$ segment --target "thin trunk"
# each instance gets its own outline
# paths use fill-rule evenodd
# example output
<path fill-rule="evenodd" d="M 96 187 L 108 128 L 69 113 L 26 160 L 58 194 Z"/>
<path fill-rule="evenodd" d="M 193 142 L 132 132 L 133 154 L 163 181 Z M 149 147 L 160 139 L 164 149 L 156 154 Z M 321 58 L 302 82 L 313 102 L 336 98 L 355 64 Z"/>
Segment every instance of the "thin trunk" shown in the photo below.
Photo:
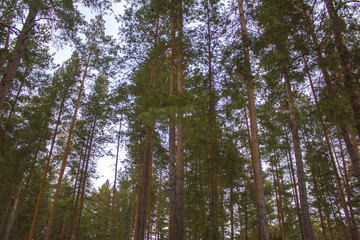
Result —
<path fill-rule="evenodd" d="M 110 225 L 110 239 L 113 239 L 113 223 L 114 219 L 115 203 L 116 190 L 117 174 L 118 164 L 119 152 L 121 136 L 122 118 L 122 116 L 121 115 L 120 121 L 118 134 L 117 149 L 116 159 L 115 164 L 114 183 L 113 189 L 112 204 L 111 214 Z"/>
<path fill-rule="evenodd" d="M 91 51 L 90 51 L 83 76 L 76 104 L 72 121 L 70 126 L 69 129 L 67 141 L 60 171 L 53 202 L 45 234 L 44 239 L 45 240 L 50 240 L 51 237 L 56 208 L 59 195 L 62 181 L 64 175 L 65 169 L 68 159 L 68 157 L 70 153 L 70 147 L 72 140 L 72 136 L 75 125 L 78 110 L 82 93 L 83 92 L 84 84 L 86 77 L 91 57 Z"/>
<path fill-rule="evenodd" d="M 135 240 L 141 240 L 145 239 L 146 226 L 147 228 L 147 237 L 149 237 L 150 231 L 151 200 L 152 178 L 152 170 L 153 148 L 153 141 L 154 127 L 155 123 L 153 122 L 150 124 L 146 124 L 146 138 L 144 156 L 142 167 L 142 170 L 139 195 L 139 204 L 137 210 L 137 217 L 135 231 Z M 153 94 L 153 89 L 155 80 L 156 68 L 157 55 L 154 55 L 152 61 L 151 65 L 150 80 L 150 94 Z M 156 22 L 154 39 L 154 44 L 153 48 L 156 50 L 159 33 L 159 17 Z"/>
<path fill-rule="evenodd" d="M 252 164 L 255 181 L 255 191 L 257 206 L 257 212 L 259 225 L 260 239 L 265 240 L 270 240 L 270 235 L 269 235 L 267 214 L 265 201 L 265 197 L 262 174 L 261 161 L 260 157 L 259 140 L 258 133 L 256 112 L 254 91 L 253 80 L 251 69 L 250 57 L 248 45 L 248 39 L 244 13 L 243 4 L 243 0 L 238 0 L 242 37 L 244 57 L 245 57 L 245 69 L 246 73 L 245 75 L 247 90 L 249 112 L 250 118 L 251 140 Z"/>
<path fill-rule="evenodd" d="M 280 227 L 282 238 L 283 240 L 286 239 L 284 228 L 284 219 L 282 211 L 281 194 L 281 192 L 279 180 L 277 165 L 277 163 L 274 163 L 276 164 L 271 164 L 271 169 L 273 177 L 273 180 L 275 192 L 275 196 L 277 211 L 279 227 Z M 276 153 L 275 156 L 275 161 L 279 161 L 276 158 Z M 274 170 L 274 166 L 272 165 L 275 165 L 275 169 Z"/>
<path fill-rule="evenodd" d="M 279 208 L 281 221 L 281 225 L 282 239 L 285 240 L 286 240 L 285 228 L 285 224 L 283 211 L 282 196 L 282 187 L 280 186 L 283 186 L 282 177 L 282 173 L 281 176 L 281 183 L 280 185 L 279 175 L 278 164 L 279 166 L 280 169 L 280 163 L 278 159 L 277 161 L 278 165 L 277 163 L 275 166 L 275 170 L 277 183 L 277 186 L 279 194 Z"/>
<path fill-rule="evenodd" d="M 144 158 L 142 166 L 141 183 L 141 188 L 139 201 L 138 216 L 137 230 L 135 230 L 135 239 L 138 240 L 144 240 L 145 236 L 146 216 L 147 191 L 151 191 L 148 189 L 149 185 L 149 181 L 150 175 L 149 177 L 150 167 L 150 161 L 152 153 L 152 143 L 153 125 L 149 123 L 146 127 L 146 140 L 145 147 Z"/>
<path fill-rule="evenodd" d="M 340 130 L 343 136 L 347 150 L 349 155 L 354 169 L 354 173 L 357 178 L 359 185 L 360 183 L 360 162 L 359 153 L 356 149 L 350 136 L 350 134 L 349 130 L 346 125 L 347 124 L 341 124 L 340 126 Z"/>
<path fill-rule="evenodd" d="M 88 137 L 85 147 L 83 147 L 80 159 L 79 160 L 78 170 L 77 174 L 78 176 L 80 172 L 80 177 L 75 182 L 73 195 L 72 202 L 71 207 L 72 205 L 72 210 L 70 211 L 69 220 L 69 224 L 70 226 L 67 232 L 67 237 L 68 239 L 72 239 L 73 231 L 74 231 L 74 227 L 76 227 L 76 220 L 78 209 L 81 194 L 82 186 L 84 179 L 85 168 L 87 161 L 86 162 L 89 147 L 90 139 L 90 137 Z M 81 170 L 80 168 L 81 165 Z M 79 182 L 78 184 L 76 183 Z M 77 187 L 77 192 L 76 190 Z"/>
<path fill-rule="evenodd" d="M 312 173 L 311 175 L 313 180 L 315 193 L 315 196 L 317 200 L 317 205 L 319 213 L 320 220 L 323 237 L 326 240 L 327 240 L 326 231 L 324 222 L 323 217 L 322 208 L 321 204 L 322 200 L 319 193 L 318 184 L 316 176 L 315 169 L 311 166 L 310 166 Z M 330 226 L 329 230 L 332 231 Z M 332 236 L 332 233 L 331 234 Z"/>
<path fill-rule="evenodd" d="M 174 117 L 172 114 L 169 118 L 169 239 L 172 239 L 176 240 L 176 229 L 177 225 L 176 210 L 176 201 L 177 197 L 176 190 L 176 154 L 175 150 L 176 144 L 176 137 L 175 133 L 176 133 Z M 170 69 L 170 98 L 174 96 L 175 86 L 175 59 L 176 43 L 175 34 L 177 26 L 176 21 L 176 17 L 174 4 L 173 2 L 171 12 L 171 51 L 169 67 Z"/>
<path fill-rule="evenodd" d="M 14 207 L 15 212 L 11 214 L 11 218 L 9 219 L 5 234 L 3 239 L 6 240 L 10 237 L 21 208 L 27 192 L 32 175 L 33 171 L 35 167 L 38 154 L 39 153 L 42 142 L 42 137 L 39 138 L 39 139 L 37 148 L 30 168 L 29 173 L 26 179 L 25 185 L 21 193 L 16 200 L 16 204 Z M 46 128 L 44 127 L 43 131 Z"/>
<path fill-rule="evenodd" d="M 216 180 L 217 172 L 217 159 L 216 154 L 217 150 L 215 133 L 216 129 L 216 119 L 215 104 L 216 104 L 214 87 L 212 69 L 212 43 L 211 22 L 211 18 L 210 13 L 212 5 L 211 1 L 206 2 L 207 14 L 207 38 L 208 70 L 209 92 L 209 140 L 210 144 L 209 148 L 210 154 L 209 158 L 210 162 L 210 215 L 211 239 L 216 240 L 218 239 L 217 201 L 217 178 Z"/>
<path fill-rule="evenodd" d="M 138 228 L 139 220 L 139 215 L 140 201 L 140 197 L 142 189 L 141 183 L 142 179 L 142 171 L 143 167 L 142 162 L 143 161 L 139 160 L 138 174 L 138 178 L 137 195 L 136 206 L 135 211 L 134 228 L 134 240 L 137 240 L 138 238 L 139 232 L 138 234 L 139 226 Z M 138 151 L 140 152 L 139 156 L 142 156 L 142 151 Z"/>
<path fill-rule="evenodd" d="M 308 26 L 309 32 L 312 38 L 317 56 L 318 65 L 319 65 L 326 84 L 327 89 L 330 95 L 334 98 L 337 94 L 334 93 L 334 89 L 331 81 L 330 76 L 324 64 L 324 60 L 322 50 L 315 33 L 314 25 L 309 16 L 307 12 L 306 7 L 303 0 L 301 0 L 301 6 L 306 22 Z M 349 133 L 347 129 L 346 124 L 343 120 L 339 124 L 341 132 L 346 142 L 346 146 L 348 150 L 355 172 L 357 179 L 360 184 L 360 160 L 359 153 L 349 141 Z M 330 9 L 332 5 L 331 1 L 326 0 L 326 2 L 330 4 Z M 357 113 L 360 120 L 360 108 Z M 360 104 L 360 99 L 358 98 L 356 103 Z M 359 126 L 357 126 L 358 134 L 360 134 L 359 130 Z M 350 94 L 350 101 L 353 103 L 352 98 Z M 342 101 L 344 108 L 345 109 L 344 101 Z M 306 65 L 306 62 L 304 56 L 303 58 Z M 348 91 L 349 90 L 347 85 L 346 87 Z M 353 89 L 356 91 L 356 88 Z M 336 15 L 336 11 L 334 14 Z"/>
<path fill-rule="evenodd" d="M 63 225 L 61 233 L 60 240 L 63 240 L 65 235 L 66 220 L 66 214 L 64 217 Z"/>
<path fill-rule="evenodd" d="M 158 193 L 157 215 L 156 220 L 156 224 L 155 239 L 159 239 L 160 233 L 160 227 L 159 225 L 161 213 L 161 206 L 162 192 L 162 188 L 161 190 L 162 184 L 162 173 L 160 170 L 159 181 L 159 185 L 160 189 Z"/>
<path fill-rule="evenodd" d="M 342 145 L 340 140 L 339 138 L 340 147 L 340 151 L 343 165 L 344 171 L 344 176 L 343 180 L 344 180 L 345 189 L 347 197 L 347 202 L 349 207 L 350 215 L 352 223 L 353 226 L 357 227 L 357 222 L 356 224 L 355 216 L 352 205 L 352 195 L 350 189 L 348 177 L 348 175 L 345 162 L 344 154 L 342 149 Z"/>
<path fill-rule="evenodd" d="M 7 226 L 5 230 L 5 232 L 2 239 L 5 240 L 11 239 L 10 238 L 11 232 L 15 222 L 16 215 L 18 204 L 19 199 L 21 194 L 22 189 L 24 180 L 24 177 L 23 180 L 20 182 L 19 189 L 15 197 L 15 198 L 14 202 L 13 207 L 11 210 Z"/>
<path fill-rule="evenodd" d="M 298 181 L 299 185 L 300 205 L 300 215 L 302 235 L 304 240 L 310 240 L 314 239 L 309 212 L 309 208 L 305 176 L 302 157 L 300 141 L 298 130 L 298 124 L 296 115 L 294 102 L 292 96 L 290 81 L 288 78 L 287 73 L 287 68 L 284 72 L 285 82 L 288 99 L 289 108 L 290 116 L 291 130 L 293 138 L 293 142 L 295 154 Z"/>
<path fill-rule="evenodd" d="M 338 173 L 337 167 L 335 161 L 334 155 L 332 149 L 323 118 L 320 110 L 318 110 L 320 114 L 320 121 L 327 145 L 330 157 L 330 162 L 333 168 L 334 174 L 336 180 L 340 198 L 345 214 L 346 220 L 348 227 L 353 239 L 359 239 L 359 236 L 358 231 L 355 224 L 353 224 L 352 220 L 351 222 L 350 215 L 347 204 L 345 199 L 340 177 Z M 310 84 L 314 98 L 316 105 L 318 105 L 317 97 L 315 93 L 311 77 L 309 73 L 308 74 Z M 305 58 L 303 58 L 305 63 L 306 64 Z M 349 136 L 348 134 L 344 134 L 345 137 L 345 135 Z M 342 126 L 344 126 L 343 123 Z"/>
<path fill-rule="evenodd" d="M 290 145 L 286 127 L 286 124 L 285 127 L 285 138 L 288 146 L 287 148 L 288 152 L 287 157 L 287 163 L 289 170 L 291 181 L 293 191 L 294 201 L 295 203 L 298 220 L 298 222 L 301 230 L 300 212 L 299 199 L 296 182 L 294 167 L 293 167 L 294 165 L 292 159 Z"/>
<path fill-rule="evenodd" d="M 131 217 L 130 221 L 131 227 L 130 232 L 130 236 L 129 240 L 133 240 L 132 233 L 133 235 L 134 226 L 135 228 L 134 220 L 135 210 L 131 212 Z M 134 209 L 135 209 L 134 206 L 135 199 L 133 198 L 135 198 L 135 194 L 133 194 L 131 201 L 131 210 Z"/>
<path fill-rule="evenodd" d="M 64 98 L 61 103 L 59 112 L 54 132 L 51 145 L 49 152 L 49 156 L 47 157 L 47 161 L 45 167 L 40 189 L 37 200 L 35 211 L 33 217 L 32 223 L 29 235 L 28 240 L 32 240 L 33 238 L 35 228 L 39 211 L 40 207 L 41 200 L 48 172 L 55 142 L 59 126 L 61 121 L 61 117 L 65 102 Z"/>
<path fill-rule="evenodd" d="M 245 205 L 245 217 L 244 215 L 245 220 L 244 224 L 245 232 L 245 240 L 248 240 L 248 194 L 247 183 L 246 180 L 244 185 L 245 191 L 245 201 L 244 199 Z"/>
<path fill-rule="evenodd" d="M 74 223 L 75 220 L 74 220 L 76 216 L 77 208 L 79 200 L 80 192 L 80 186 L 83 184 L 81 183 L 83 176 L 85 165 L 86 160 L 85 162 L 87 151 L 85 150 L 89 147 L 88 146 L 90 139 L 88 138 L 86 142 L 85 146 L 82 147 L 81 154 L 78 163 L 75 180 L 73 193 L 72 194 L 71 208 L 70 210 L 68 224 L 69 227 L 66 230 L 66 234 L 70 240 L 73 232 Z"/>
<path fill-rule="evenodd" d="M 35 25 L 35 18 L 38 12 L 37 9 L 30 8 L 27 17 L 20 33 L 14 49 L 5 72 L 2 79 L 0 83 L 0 114 L 2 114 L 3 106 L 13 82 L 16 73 L 22 57 L 22 55 L 25 49 L 32 29 Z"/>
<path fill-rule="evenodd" d="M 352 109 L 356 127 L 358 132 L 358 136 L 360 136 L 360 95 L 359 82 L 355 78 L 352 65 L 345 41 L 342 31 L 342 22 L 333 4 L 333 0 L 324 0 L 326 5 L 327 10 L 331 21 L 331 26 L 334 33 L 336 47 L 339 55 L 340 64 L 343 72 L 345 89 L 349 98 Z"/>
<path fill-rule="evenodd" d="M 147 226 L 147 240 L 151 239 L 150 238 L 151 228 L 151 207 L 152 183 L 152 172 L 153 156 L 153 152 L 152 143 L 150 147 L 151 148 L 150 153 L 150 161 L 149 166 L 150 164 L 149 171 L 149 179 L 147 197 L 146 208 Z M 154 129 L 154 125 L 152 125 L 152 132 Z M 150 134 L 153 136 L 153 133 Z"/>
<path fill-rule="evenodd" d="M 233 240 L 234 238 L 234 207 L 233 200 L 234 196 L 233 195 L 233 187 L 230 187 L 230 239 Z"/>
<path fill-rule="evenodd" d="M 76 227 L 76 232 L 75 237 L 76 235 L 78 239 L 78 233 L 80 226 L 82 214 L 83 207 L 84 205 L 85 193 L 86 185 L 88 174 L 89 164 L 91 156 L 92 145 L 96 128 L 97 116 L 95 116 L 94 119 L 93 125 L 92 127 L 90 139 L 88 153 L 86 159 L 86 164 L 84 174 L 83 183 L 81 193 L 81 195 L 79 207 L 79 212 L 77 224 L 75 225 Z M 80 184 L 79 188 L 81 186 Z"/>

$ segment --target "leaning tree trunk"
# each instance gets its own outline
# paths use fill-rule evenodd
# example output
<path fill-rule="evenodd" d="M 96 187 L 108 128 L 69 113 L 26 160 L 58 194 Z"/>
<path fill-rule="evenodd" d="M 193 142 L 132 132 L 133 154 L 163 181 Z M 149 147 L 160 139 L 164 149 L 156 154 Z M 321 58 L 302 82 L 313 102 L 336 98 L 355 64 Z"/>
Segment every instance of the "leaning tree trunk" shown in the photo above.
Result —
<path fill-rule="evenodd" d="M 309 32 L 314 44 L 314 48 L 317 56 L 317 61 L 320 68 L 326 84 L 327 89 L 331 97 L 334 98 L 338 95 L 334 91 L 333 85 L 331 81 L 330 76 L 326 67 L 324 64 L 324 59 L 321 47 L 315 33 L 314 25 L 309 16 L 307 12 L 306 7 L 303 1 L 301 0 L 300 4 L 302 9 L 303 14 L 307 24 Z M 347 149 L 349 153 L 352 164 L 354 168 L 355 175 L 360 185 L 360 161 L 359 152 L 354 147 L 354 143 L 350 139 L 350 134 L 345 122 L 341 121 L 338 125 L 345 141 Z M 345 104 L 343 100 L 342 103 L 344 110 L 345 108 Z M 346 49 L 343 45 L 342 50 Z M 306 62 L 304 56 L 303 58 L 306 65 Z M 352 102 L 356 103 L 356 99 Z M 360 114 L 360 111 L 357 113 Z M 340 33 L 341 35 L 341 30 Z"/>
<path fill-rule="evenodd" d="M 35 18 L 38 12 L 36 9 L 30 8 L 26 19 L 22 29 L 19 35 L 14 49 L 5 72 L 2 79 L 0 83 L 0 115 L 2 112 L 4 103 L 14 79 L 24 51 L 32 29 L 35 25 Z"/>
<path fill-rule="evenodd" d="M 242 37 L 244 57 L 245 57 L 245 69 L 246 73 L 245 75 L 247 91 L 249 112 L 250 118 L 251 142 L 251 146 L 252 164 L 255 182 L 255 191 L 257 207 L 257 212 L 259 225 L 260 239 L 265 240 L 270 240 L 270 237 L 268 227 L 267 213 L 266 209 L 264 188 L 263 183 L 261 164 L 258 133 L 256 112 L 254 91 L 253 80 L 251 69 L 250 57 L 248 45 L 246 24 L 245 21 L 243 5 L 243 0 L 238 0 Z"/>
<path fill-rule="evenodd" d="M 300 140 L 298 132 L 298 124 L 295 110 L 295 106 L 293 101 L 291 88 L 290 81 L 287 75 L 287 68 L 284 74 L 285 80 L 286 90 L 288 98 L 290 116 L 291 130 L 293 138 L 293 142 L 295 154 L 296 165 L 297 169 L 297 174 L 299 187 L 300 203 L 300 210 L 301 232 L 304 240 L 310 240 L 314 239 L 313 234 L 309 212 L 308 196 L 307 195 L 306 182 L 304 169 L 301 151 Z"/>
<path fill-rule="evenodd" d="M 75 224 L 76 228 L 76 233 L 75 235 L 77 239 L 80 226 L 82 216 L 82 212 L 84 204 L 85 192 L 86 188 L 86 184 L 88 176 L 90 159 L 91 155 L 92 145 L 94 138 L 95 133 L 96 131 L 96 127 L 97 117 L 95 114 L 93 124 L 90 137 L 89 146 L 88 152 L 86 158 L 86 162 L 84 174 L 83 182 L 82 186 L 80 185 L 79 184 L 79 188 L 82 187 L 79 208 L 79 212 L 78 219 L 77 223 Z M 71 235 L 70 238 L 71 240 Z"/>
<path fill-rule="evenodd" d="M 344 193 L 341 182 L 340 176 L 339 176 L 334 156 L 330 142 L 325 125 L 324 121 L 323 121 L 321 112 L 322 111 L 318 110 L 320 114 L 320 121 L 321 125 L 325 138 L 329 153 L 330 159 L 330 164 L 332 165 L 339 192 L 339 196 L 341 201 L 342 206 L 344 210 L 345 215 L 347 224 L 352 237 L 352 239 L 359 239 L 358 233 L 357 229 L 356 224 L 354 225 L 350 218 L 350 214 L 348 208 L 348 206 L 345 199 Z M 316 106 L 318 105 L 318 102 L 317 97 L 315 93 L 313 83 L 310 74 L 308 73 L 310 84 L 314 98 Z M 305 58 L 304 60 L 305 64 L 306 64 Z M 347 135 L 349 134 L 344 134 Z"/>
<path fill-rule="evenodd" d="M 59 125 L 60 125 L 62 113 L 66 99 L 64 98 L 62 101 L 60 105 L 60 109 L 59 111 L 55 129 L 53 135 L 51 146 L 49 151 L 49 155 L 48 155 L 42 180 L 39 193 L 38 196 L 34 214 L 33 217 L 32 223 L 29 235 L 28 240 L 32 240 L 33 238 L 35 228 L 39 211 L 44 187 L 45 187 L 45 184 L 48 172 L 53 151 L 58 130 Z"/>
<path fill-rule="evenodd" d="M 75 125 L 78 110 L 80 103 L 81 96 L 83 91 L 85 79 L 86 79 L 87 72 L 91 57 L 91 51 L 90 51 L 83 76 L 77 99 L 75 108 L 71 124 L 68 132 L 68 136 L 64 154 L 63 157 L 57 185 L 51 210 L 49 217 L 47 226 L 44 238 L 44 240 L 50 240 L 52 232 L 53 225 L 57 203 L 61 187 L 62 180 L 64 175 L 65 169 L 68 159 L 68 157 L 70 153 L 70 147 L 72 140 L 72 136 Z"/>

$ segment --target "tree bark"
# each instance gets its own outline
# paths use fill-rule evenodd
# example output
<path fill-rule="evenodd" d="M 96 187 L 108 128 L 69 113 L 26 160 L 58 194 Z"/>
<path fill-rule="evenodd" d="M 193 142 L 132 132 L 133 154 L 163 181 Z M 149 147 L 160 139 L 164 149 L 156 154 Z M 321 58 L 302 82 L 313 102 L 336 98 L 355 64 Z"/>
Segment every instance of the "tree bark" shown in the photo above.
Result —
<path fill-rule="evenodd" d="M 247 91 L 248 103 L 250 119 L 251 139 L 251 146 L 252 164 L 255 181 L 255 190 L 257 206 L 257 212 L 259 225 L 260 239 L 265 240 L 270 240 L 270 237 L 268 227 L 267 213 L 266 209 L 265 196 L 263 184 L 262 172 L 260 154 L 258 133 L 256 112 L 254 91 L 253 82 L 253 78 L 251 70 L 250 58 L 248 42 L 247 37 L 247 32 L 244 13 L 243 4 L 243 0 L 238 0 L 241 28 L 243 46 L 243 50 L 245 59 L 245 69 L 246 73 L 245 75 Z"/>
<path fill-rule="evenodd" d="M 75 236 L 78 238 L 79 238 L 78 233 L 80 226 L 82 216 L 82 212 L 84 204 L 85 195 L 86 183 L 87 181 L 89 164 L 91 155 L 92 145 L 96 129 L 97 116 L 95 114 L 93 124 L 91 131 L 91 135 L 90 137 L 88 153 L 86 159 L 86 164 L 84 174 L 83 182 L 82 186 L 80 202 L 79 207 L 79 212 L 77 224 L 75 224 L 76 228 L 76 232 Z M 82 185 L 78 186 L 81 187 L 81 186 Z"/>
<path fill-rule="evenodd" d="M 86 77 L 92 53 L 90 51 L 83 76 L 78 96 L 75 107 L 74 113 L 71 124 L 69 128 L 68 136 L 64 154 L 62 159 L 62 163 L 57 184 L 53 202 L 51 210 L 49 217 L 47 226 L 44 238 L 44 240 L 50 240 L 52 232 L 53 225 L 56 207 L 61 187 L 62 180 L 64 175 L 65 169 L 68 159 L 68 157 L 70 153 L 70 147 L 72 140 L 72 136 L 75 125 L 78 110 L 82 93 L 83 92 L 84 84 Z"/>
<path fill-rule="evenodd" d="M 174 121 L 174 116 L 172 115 L 169 119 L 169 192 L 170 190 L 169 197 L 169 239 L 177 240 L 177 235 L 176 230 L 178 225 L 177 222 L 177 217 L 176 208 L 177 204 L 176 183 L 176 150 L 175 152 L 176 144 L 176 129 Z M 175 0 L 173 0 L 171 6 L 172 6 L 171 13 L 171 51 L 169 67 L 170 69 L 170 97 L 174 97 L 175 87 L 175 66 L 176 44 L 176 38 L 175 38 L 177 27 L 176 11 L 176 7 Z"/>
<path fill-rule="evenodd" d="M 29 235 L 28 240 L 32 240 L 33 238 L 35 228 L 39 211 L 40 207 L 41 200 L 48 172 L 55 142 L 59 126 L 61 121 L 61 117 L 65 102 L 65 98 L 63 98 L 61 103 L 59 112 L 54 132 L 51 145 L 49 152 L 49 156 L 47 157 L 47 161 L 45 167 L 40 189 L 38 196 L 34 214 L 33 217 L 32 223 Z"/>
<path fill-rule="evenodd" d="M 5 72 L 2 79 L 0 83 L 0 114 L 2 114 L 3 109 L 3 105 L 5 101 L 16 74 L 18 66 L 19 66 L 23 53 L 25 49 L 32 29 L 35 25 L 35 18 L 38 12 L 37 9 L 30 8 L 26 19 L 17 41 L 14 49 Z"/>
<path fill-rule="evenodd" d="M 299 186 L 300 204 L 300 216 L 302 235 L 304 240 L 311 240 L 314 238 L 311 223 L 309 212 L 309 207 L 307 194 L 305 174 L 304 169 L 301 150 L 300 140 L 298 132 L 298 124 L 296 115 L 294 102 L 292 96 L 291 86 L 287 74 L 287 68 L 284 73 L 286 92 L 287 92 L 289 108 L 290 116 L 291 130 L 293 138 L 293 142 L 295 154 L 298 182 Z"/>
<path fill-rule="evenodd" d="M 110 239 L 112 240 L 114 236 L 113 235 L 113 224 L 114 220 L 115 204 L 116 188 L 117 178 L 118 160 L 119 156 L 119 152 L 121 136 L 122 118 L 122 116 L 121 115 L 120 121 L 118 134 L 117 149 L 115 164 L 114 181 L 113 191 L 112 202 L 111 214 L 110 223 Z"/>
<path fill-rule="evenodd" d="M 146 138 L 144 158 L 143 162 L 141 178 L 141 188 L 139 201 L 138 216 L 138 221 L 137 226 L 138 230 L 136 232 L 135 239 L 138 240 L 144 240 L 145 235 L 146 219 L 146 213 L 147 191 L 151 190 L 149 188 L 148 190 L 149 184 L 150 160 L 152 153 L 152 143 L 153 125 L 149 123 L 146 127 Z"/>
<path fill-rule="evenodd" d="M 312 38 L 317 56 L 317 60 L 325 81 L 327 89 L 330 95 L 335 102 L 335 97 L 336 95 L 334 91 L 333 85 L 331 81 L 330 76 L 327 69 L 324 64 L 324 60 L 322 50 L 315 33 L 314 25 L 310 18 L 303 0 L 301 0 L 300 4 L 307 24 L 309 32 Z M 345 140 L 346 144 L 355 172 L 357 178 L 360 185 L 360 158 L 358 153 L 354 148 L 353 144 L 350 141 L 349 133 L 347 129 L 345 121 L 341 121 L 337 124 L 339 124 L 341 132 Z M 306 59 L 303 57 L 304 62 L 307 68 Z M 343 106 L 345 107 L 344 101 L 342 101 Z M 332 6 L 332 2 L 330 5 Z M 360 132 L 357 133 L 360 134 Z M 336 16 L 336 11 L 335 14 Z"/>

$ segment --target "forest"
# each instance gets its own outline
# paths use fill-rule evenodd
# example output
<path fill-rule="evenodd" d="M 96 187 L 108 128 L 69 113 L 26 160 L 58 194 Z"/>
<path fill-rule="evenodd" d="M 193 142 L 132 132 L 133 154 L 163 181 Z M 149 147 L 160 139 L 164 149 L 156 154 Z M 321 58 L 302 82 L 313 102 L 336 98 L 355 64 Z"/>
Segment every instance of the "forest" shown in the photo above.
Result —
<path fill-rule="evenodd" d="M 33 0 L 1 0 L 0 17 L 0 240 L 64 239 L 135 240 L 214 240 L 291 239 L 360 240 L 360 10 L 360 1 L 342 0 Z M 103 158 L 111 159 L 113 168 L 105 183 L 98 187 L 94 184 L 99 177 L 98 168 L 104 164 Z M 109 15 L 116 18 L 115 35 L 106 34 L 106 19 Z M 54 49 L 71 51 L 71 57 L 56 64 Z M 93 14 L 88 18 L 81 9 L 86 9 Z M 119 13 L 114 6 L 119 4 L 124 8 Z"/>

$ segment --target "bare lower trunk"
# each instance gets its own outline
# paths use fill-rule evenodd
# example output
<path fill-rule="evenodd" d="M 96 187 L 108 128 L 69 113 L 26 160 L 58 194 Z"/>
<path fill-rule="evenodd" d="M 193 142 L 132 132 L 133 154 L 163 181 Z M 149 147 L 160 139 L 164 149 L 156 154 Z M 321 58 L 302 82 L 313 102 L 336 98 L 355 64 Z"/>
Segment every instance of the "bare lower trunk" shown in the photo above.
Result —
<path fill-rule="evenodd" d="M 86 164 L 84 174 L 83 183 L 82 187 L 81 194 L 79 209 L 78 221 L 76 225 L 76 235 L 74 236 L 78 237 L 78 233 L 80 226 L 82 215 L 82 210 L 83 210 L 85 194 L 86 184 L 88 176 L 88 169 L 91 155 L 92 145 L 96 128 L 97 117 L 95 115 L 91 133 L 89 144 L 88 155 L 87 153 Z"/>
<path fill-rule="evenodd" d="M 49 217 L 47 226 L 44 238 L 44 240 L 50 240 L 51 238 L 52 231 L 55 214 L 55 212 L 60 191 L 61 187 L 62 180 L 64 175 L 65 169 L 70 151 L 70 147 L 72 140 L 72 136 L 75 125 L 78 110 L 82 93 L 84 86 L 85 79 L 87 74 L 87 70 L 90 62 L 91 56 L 91 51 L 90 51 L 88 59 L 86 65 L 78 95 L 74 112 L 73 118 L 68 132 L 68 136 L 64 154 L 63 157 L 57 185 L 51 210 Z"/>
<path fill-rule="evenodd" d="M 150 160 L 152 153 L 152 139 L 153 125 L 147 125 L 146 128 L 146 138 L 144 158 L 142 166 L 141 183 L 141 188 L 139 201 L 138 216 L 138 221 L 137 226 L 138 230 L 135 232 L 137 233 L 135 239 L 138 240 L 144 240 L 145 236 L 146 218 L 146 212 L 147 192 L 151 189 L 148 189 L 150 176 L 149 174 L 150 170 Z"/>
<path fill-rule="evenodd" d="M 261 240 L 270 240 L 270 237 L 268 227 L 267 213 L 266 209 L 264 188 L 263 183 L 261 161 L 260 157 L 259 140 L 258 133 L 256 112 L 254 91 L 253 82 L 253 78 L 251 70 L 250 56 L 248 47 L 247 32 L 244 14 L 243 4 L 243 0 L 238 0 L 242 37 L 243 46 L 245 61 L 245 69 L 246 73 L 245 75 L 247 91 L 249 113 L 250 117 L 251 144 L 252 164 L 255 182 L 255 191 L 257 207 L 257 213 L 258 217 L 259 227 L 260 236 Z"/>
<path fill-rule="evenodd" d="M 113 235 L 113 224 L 114 220 L 115 204 L 116 189 L 117 177 L 118 161 L 119 155 L 119 151 L 121 135 L 122 119 L 122 115 L 120 119 L 120 120 L 118 136 L 117 147 L 117 151 L 115 163 L 114 180 L 113 192 L 112 201 L 111 215 L 110 222 L 110 239 L 112 240 L 114 236 Z"/>
<path fill-rule="evenodd" d="M 58 130 L 59 124 L 60 126 L 61 117 L 63 109 L 65 103 L 65 99 L 63 99 L 61 103 L 56 125 L 52 140 L 52 141 L 49 153 L 45 167 L 40 189 L 37 200 L 35 211 L 33 217 L 32 223 L 28 239 L 31 240 L 33 239 L 34 232 L 40 207 L 41 199 L 42 199 L 43 189 L 44 189 L 47 176 L 50 164 L 51 158 L 53 151 Z"/>
<path fill-rule="evenodd" d="M 298 133 L 298 124 L 295 111 L 295 107 L 292 96 L 290 81 L 287 76 L 287 71 L 286 69 L 284 74 L 285 80 L 286 90 L 287 92 L 290 116 L 291 130 L 293 138 L 293 142 L 295 154 L 298 182 L 299 186 L 300 204 L 300 215 L 302 235 L 304 240 L 313 240 L 313 234 L 309 212 L 309 207 L 307 193 L 305 174 L 304 169 L 301 151 L 300 139 Z"/>

